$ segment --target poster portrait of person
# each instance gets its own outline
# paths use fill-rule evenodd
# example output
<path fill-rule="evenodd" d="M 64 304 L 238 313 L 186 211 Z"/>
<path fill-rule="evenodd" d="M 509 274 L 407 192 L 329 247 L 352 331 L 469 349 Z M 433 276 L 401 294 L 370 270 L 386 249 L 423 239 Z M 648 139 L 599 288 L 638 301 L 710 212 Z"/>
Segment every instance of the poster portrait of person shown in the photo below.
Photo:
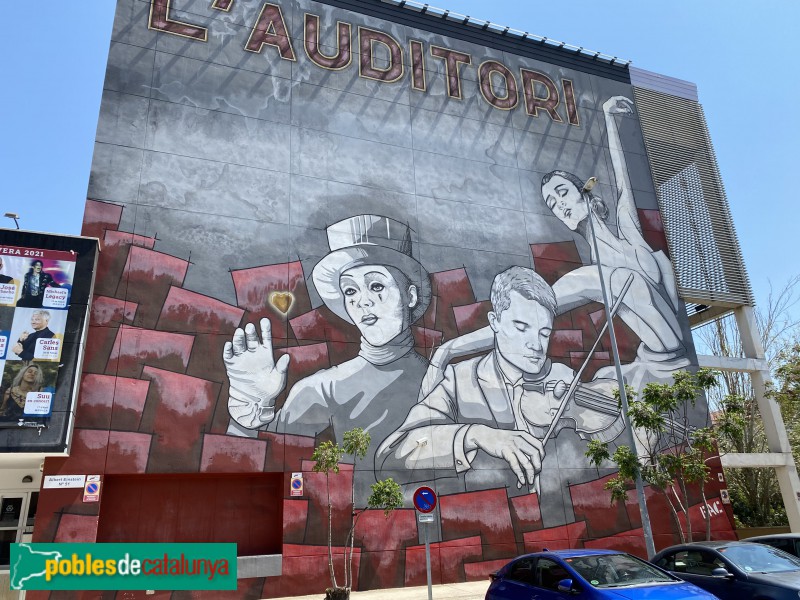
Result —
<path fill-rule="evenodd" d="M 37 355 L 37 349 L 40 340 L 49 340 L 57 338 L 59 342 L 62 340 L 66 323 L 66 311 L 38 309 L 18 309 L 15 312 L 8 342 L 10 347 L 7 353 L 7 359 L 14 360 L 31 360 L 35 359 L 54 360 L 59 359 L 59 354 L 52 354 L 60 348 L 60 344 L 54 344 L 54 349 L 44 352 L 40 349 Z"/>
<path fill-rule="evenodd" d="M 6 273 L 6 265 L 4 260 L 2 256 L 0 256 L 0 284 L 6 284 L 14 282 L 14 277 Z"/>
<path fill-rule="evenodd" d="M 7 362 L 9 383 L 3 387 L 2 398 L 0 405 L 0 420 L 7 421 L 16 421 L 22 417 L 28 392 L 38 392 L 44 389 L 44 374 L 40 365 L 32 362 L 15 363 Z"/>
<path fill-rule="evenodd" d="M 35 308 L 42 307 L 43 303 L 45 289 L 48 287 L 60 287 L 55 281 L 52 275 L 44 271 L 44 263 L 40 260 L 36 259 L 31 262 L 29 270 L 23 277 L 22 289 L 17 304 L 18 307 L 26 307 Z"/>
<path fill-rule="evenodd" d="M 0 255 L 0 306 L 15 306 L 18 298 L 20 289 L 17 260 L 12 257 L 4 256 Z"/>
<path fill-rule="evenodd" d="M 373 483 L 374 452 L 382 440 L 399 426 L 416 399 L 428 362 L 414 349 L 411 325 L 423 315 L 430 301 L 431 291 L 428 273 L 412 255 L 411 229 L 406 225 L 384 216 L 360 215 L 346 219 L 326 228 L 330 251 L 313 268 L 311 279 L 322 301 L 337 316 L 358 328 L 361 338 L 359 356 L 328 369 L 321 370 L 299 381 L 292 387 L 284 404 L 276 410 L 275 401 L 285 386 L 289 359 L 287 354 L 274 361 L 269 319 L 261 319 L 260 336 L 252 322 L 235 331 L 232 341 L 226 343 L 223 358 L 230 385 L 228 410 L 231 418 L 228 434 L 255 436 L 260 427 L 277 433 L 316 436 L 328 429 L 340 444 L 346 431 L 359 426 L 371 434 L 372 441 L 364 465 Z"/>
<path fill-rule="evenodd" d="M 5 359 L 10 348 L 9 347 L 10 334 L 12 327 L 15 310 L 12 306 L 0 306 L 0 359 Z"/>
<path fill-rule="evenodd" d="M 58 363 L 52 362 L 26 361 L 6 361 L 3 367 L 3 373 L 0 382 L 0 421 L 16 421 L 21 418 L 29 418 L 33 415 L 24 415 L 25 403 L 28 393 L 43 392 L 54 394 L 58 373 Z"/>

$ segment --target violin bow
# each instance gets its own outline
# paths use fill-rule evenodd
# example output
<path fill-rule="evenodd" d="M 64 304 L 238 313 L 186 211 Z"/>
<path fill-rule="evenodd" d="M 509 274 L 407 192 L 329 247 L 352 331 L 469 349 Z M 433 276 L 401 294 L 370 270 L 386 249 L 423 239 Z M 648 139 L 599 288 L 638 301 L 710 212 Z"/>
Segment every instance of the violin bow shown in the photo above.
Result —
<path fill-rule="evenodd" d="M 568 400 L 574 392 L 586 367 L 608 328 L 608 319 L 606 319 L 597 338 L 583 363 L 575 375 L 563 397 L 552 421 L 545 435 L 541 441 L 543 448 L 552 436 L 558 423 L 566 408 Z M 615 315 L 633 281 L 634 275 L 630 274 L 626 280 L 617 298 L 610 309 L 612 319 Z"/>

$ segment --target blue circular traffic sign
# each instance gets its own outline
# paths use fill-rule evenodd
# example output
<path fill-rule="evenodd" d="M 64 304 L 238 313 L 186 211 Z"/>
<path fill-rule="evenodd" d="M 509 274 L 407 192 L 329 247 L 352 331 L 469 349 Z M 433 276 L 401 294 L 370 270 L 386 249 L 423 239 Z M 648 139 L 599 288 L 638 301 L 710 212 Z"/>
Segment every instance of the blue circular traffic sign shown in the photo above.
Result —
<path fill-rule="evenodd" d="M 424 486 L 419 488 L 414 492 L 413 499 L 414 504 L 417 510 L 423 513 L 429 513 L 433 511 L 437 504 L 437 496 L 432 488 Z"/>

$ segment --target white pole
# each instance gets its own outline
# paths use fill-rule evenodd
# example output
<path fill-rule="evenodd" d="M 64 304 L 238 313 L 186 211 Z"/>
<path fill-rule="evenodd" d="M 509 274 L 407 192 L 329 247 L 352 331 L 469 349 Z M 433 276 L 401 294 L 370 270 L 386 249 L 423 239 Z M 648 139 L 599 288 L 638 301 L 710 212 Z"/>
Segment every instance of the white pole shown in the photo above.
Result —
<path fill-rule="evenodd" d="M 624 378 L 622 374 L 612 315 L 604 279 L 596 236 L 592 217 L 593 211 L 589 201 L 588 191 L 585 185 L 582 191 L 588 212 L 588 217 L 595 258 L 597 265 L 609 333 L 619 389 L 622 414 L 625 426 L 629 433 L 631 450 L 636 452 L 636 445 L 634 435 L 629 416 L 629 408 L 625 388 Z M 635 482 L 648 560 L 655 555 L 655 549 L 651 525 L 640 471 L 637 470 Z"/>
<path fill-rule="evenodd" d="M 429 540 L 428 533 L 429 523 L 423 523 L 423 528 L 425 532 L 426 563 L 427 578 L 428 594 L 428 600 L 432 600 L 432 588 L 431 565 L 430 545 Z"/>

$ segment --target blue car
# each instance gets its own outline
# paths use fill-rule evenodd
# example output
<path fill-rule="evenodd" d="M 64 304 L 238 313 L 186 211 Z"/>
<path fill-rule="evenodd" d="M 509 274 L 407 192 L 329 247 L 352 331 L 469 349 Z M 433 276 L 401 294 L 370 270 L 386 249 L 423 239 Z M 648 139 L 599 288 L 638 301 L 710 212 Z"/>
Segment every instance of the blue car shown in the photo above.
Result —
<path fill-rule="evenodd" d="M 618 600 L 716 600 L 715 596 L 662 570 L 647 562 L 625 553 L 608 550 L 561 550 L 538 552 L 518 557 L 491 576 L 492 582 L 485 596 L 485 600 L 541 600 L 573 598 L 577 600 L 613 599 Z"/>

